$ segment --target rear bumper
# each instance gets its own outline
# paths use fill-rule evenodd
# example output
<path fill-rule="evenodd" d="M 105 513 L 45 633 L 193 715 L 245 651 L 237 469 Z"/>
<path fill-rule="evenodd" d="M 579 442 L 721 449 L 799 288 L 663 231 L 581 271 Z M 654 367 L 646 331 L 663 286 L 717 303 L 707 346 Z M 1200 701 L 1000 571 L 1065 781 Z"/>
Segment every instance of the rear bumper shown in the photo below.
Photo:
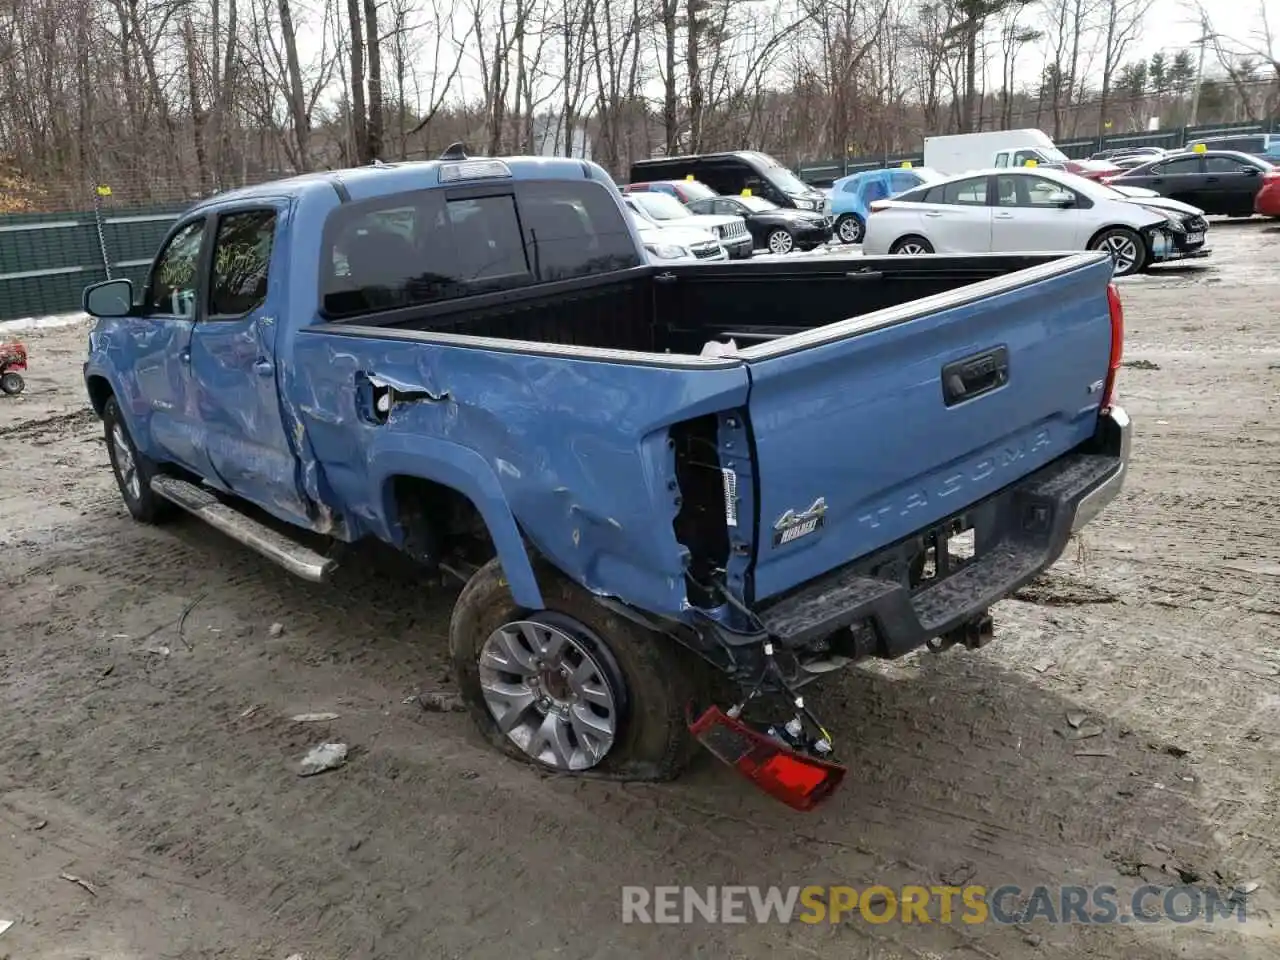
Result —
<path fill-rule="evenodd" d="M 899 657 L 982 616 L 993 603 L 1007 597 L 1058 560 L 1071 536 L 1092 520 L 1117 496 L 1123 485 L 1130 454 L 1131 424 L 1126 412 L 1117 407 L 1102 417 L 1092 440 L 1018 482 L 927 529 L 812 581 L 756 612 L 769 634 L 785 648 L 802 648 L 827 641 L 836 648 L 840 636 L 864 638 L 854 646 L 882 657 Z M 951 557 L 946 545 L 951 536 L 972 529 L 974 554 L 968 560 Z M 932 547 L 936 575 L 913 585 L 912 574 Z"/>

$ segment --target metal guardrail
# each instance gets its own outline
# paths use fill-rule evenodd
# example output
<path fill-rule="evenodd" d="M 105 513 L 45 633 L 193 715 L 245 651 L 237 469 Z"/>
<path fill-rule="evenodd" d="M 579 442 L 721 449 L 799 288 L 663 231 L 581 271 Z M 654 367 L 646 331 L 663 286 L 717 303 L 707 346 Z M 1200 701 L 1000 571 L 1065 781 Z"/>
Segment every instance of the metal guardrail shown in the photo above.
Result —
<path fill-rule="evenodd" d="M 1276 132 L 1280 127 L 1280 118 L 1267 121 L 1204 125 L 1108 135 L 1100 137 L 1079 138 L 1058 142 L 1057 146 L 1071 159 L 1083 159 L 1100 150 L 1118 147 L 1139 146 L 1156 146 L 1174 150 L 1190 141 L 1206 137 Z M 898 166 L 908 161 L 917 166 L 923 164 L 923 154 L 918 152 L 891 154 L 853 156 L 802 164 L 796 170 L 797 175 L 806 182 L 817 186 L 826 186 L 836 179 L 865 170 Z"/>

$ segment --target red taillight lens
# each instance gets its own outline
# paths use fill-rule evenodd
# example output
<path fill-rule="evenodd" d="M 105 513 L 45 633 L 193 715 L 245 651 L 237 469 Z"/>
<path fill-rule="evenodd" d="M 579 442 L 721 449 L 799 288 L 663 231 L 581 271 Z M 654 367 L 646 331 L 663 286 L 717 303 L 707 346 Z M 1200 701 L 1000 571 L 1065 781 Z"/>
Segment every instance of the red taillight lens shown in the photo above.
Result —
<path fill-rule="evenodd" d="M 765 793 L 797 810 L 810 811 L 831 795 L 843 779 L 845 767 L 800 754 L 766 734 L 753 729 L 712 706 L 690 725 L 692 735 L 714 755 L 735 769 Z"/>
<path fill-rule="evenodd" d="M 869 206 L 869 212 L 872 213 L 884 211 L 890 208 L 890 202 L 883 200 L 879 200 L 877 201 L 873 201 Z"/>
<path fill-rule="evenodd" d="M 1109 409 L 1115 401 L 1117 377 L 1122 361 L 1124 334 L 1124 320 L 1123 309 L 1118 290 L 1114 283 L 1108 283 L 1108 300 L 1111 325 L 1111 339 L 1109 369 L 1104 385 L 1101 407 L 1104 411 Z"/>

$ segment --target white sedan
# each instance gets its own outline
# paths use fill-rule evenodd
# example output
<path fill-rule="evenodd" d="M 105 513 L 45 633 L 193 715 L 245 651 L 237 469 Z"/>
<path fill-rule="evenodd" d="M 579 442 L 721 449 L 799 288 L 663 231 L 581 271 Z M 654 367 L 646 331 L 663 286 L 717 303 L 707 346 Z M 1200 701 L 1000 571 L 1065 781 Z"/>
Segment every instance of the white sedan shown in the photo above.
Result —
<path fill-rule="evenodd" d="M 1066 172 L 1033 168 L 1004 168 L 973 172 L 926 184 L 890 199 L 871 203 L 863 249 L 865 255 L 898 254 L 1016 252 L 1056 252 L 1075 249 L 1104 250 L 1112 254 L 1117 277 L 1135 273 L 1155 263 L 1208 255 L 1204 245 L 1208 223 L 1194 208 L 1179 210 L 1139 197 L 1131 197 L 1109 187 Z"/>

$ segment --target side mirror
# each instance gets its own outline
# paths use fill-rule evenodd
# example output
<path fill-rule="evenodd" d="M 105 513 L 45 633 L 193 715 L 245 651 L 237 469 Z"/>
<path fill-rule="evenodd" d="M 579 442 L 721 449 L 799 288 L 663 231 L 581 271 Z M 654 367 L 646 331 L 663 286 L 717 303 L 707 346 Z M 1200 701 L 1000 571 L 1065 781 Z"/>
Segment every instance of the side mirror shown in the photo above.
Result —
<path fill-rule="evenodd" d="M 130 280 L 122 278 L 104 281 L 87 287 L 83 293 L 82 304 L 84 312 L 96 318 L 111 318 L 128 316 L 133 310 L 133 287 Z"/>
<path fill-rule="evenodd" d="M 1066 192 L 1058 192 L 1050 195 L 1048 199 L 1050 204 L 1061 209 L 1068 209 L 1076 205 L 1076 199 L 1073 194 Z"/>

